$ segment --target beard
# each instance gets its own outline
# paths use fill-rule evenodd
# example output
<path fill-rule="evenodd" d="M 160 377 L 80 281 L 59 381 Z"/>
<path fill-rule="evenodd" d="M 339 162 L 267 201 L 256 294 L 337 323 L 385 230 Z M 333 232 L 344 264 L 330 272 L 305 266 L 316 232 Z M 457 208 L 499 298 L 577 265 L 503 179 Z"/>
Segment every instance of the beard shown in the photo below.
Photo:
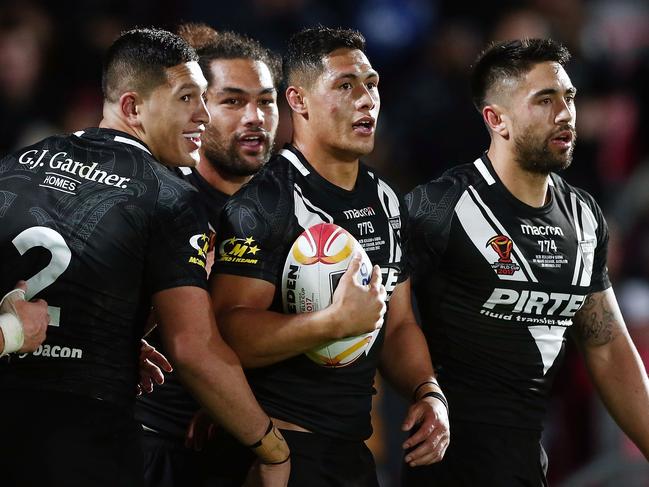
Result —
<path fill-rule="evenodd" d="M 273 146 L 270 142 L 272 138 L 268 132 L 261 128 L 256 131 L 266 135 L 263 150 L 253 161 L 242 156 L 238 143 L 238 134 L 234 133 L 227 139 L 223 138 L 219 132 L 209 126 L 202 137 L 203 141 L 202 149 L 205 156 L 211 165 L 218 171 L 236 177 L 243 177 L 255 175 L 259 170 L 269 159 Z"/>
<path fill-rule="evenodd" d="M 515 151 L 515 158 L 520 167 L 525 170 L 532 173 L 546 175 L 557 171 L 566 169 L 570 166 L 576 141 L 576 133 L 574 128 L 570 126 L 562 126 L 559 131 L 570 131 L 572 134 L 572 143 L 570 147 L 567 151 L 557 153 L 551 150 L 549 144 L 552 137 L 544 138 L 534 134 L 530 128 L 514 139 Z"/>

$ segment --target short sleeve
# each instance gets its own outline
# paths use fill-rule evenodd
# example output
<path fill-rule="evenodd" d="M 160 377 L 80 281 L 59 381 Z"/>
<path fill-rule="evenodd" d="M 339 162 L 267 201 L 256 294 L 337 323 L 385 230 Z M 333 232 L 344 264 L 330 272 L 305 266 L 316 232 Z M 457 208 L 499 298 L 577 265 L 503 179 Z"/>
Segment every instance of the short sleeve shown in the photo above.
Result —
<path fill-rule="evenodd" d="M 172 175 L 165 176 L 161 183 L 156 205 L 152 219 L 146 263 L 146 281 L 152 293 L 175 287 L 192 286 L 207 288 L 206 253 L 209 245 L 207 217 L 200 203 L 197 192 L 191 186 Z"/>
<path fill-rule="evenodd" d="M 400 283 L 406 281 L 410 276 L 409 256 L 408 241 L 410 236 L 409 233 L 409 219 L 408 210 L 404 201 L 403 198 L 399 197 L 400 225 L 400 235 L 401 239 L 400 244 L 402 254 L 399 263 L 399 276 L 397 282 Z"/>
<path fill-rule="evenodd" d="M 591 280 L 589 291 L 591 293 L 602 291 L 610 287 L 611 285 L 607 266 L 607 262 L 609 235 L 608 225 L 600 208 L 591 196 L 587 195 L 587 203 L 591 209 L 597 223 L 597 227 L 596 234 L 597 242 L 594 253 Z"/>
<path fill-rule="evenodd" d="M 276 284 L 278 278 L 281 274 L 290 243 L 286 237 L 289 219 L 293 215 L 287 187 L 274 177 L 268 170 L 259 174 L 247 185 L 230 198 L 221 214 L 215 252 L 215 262 L 211 272 L 217 274 L 229 274 L 260 279 Z"/>
<path fill-rule="evenodd" d="M 409 218 L 407 242 L 407 257 L 408 270 L 415 281 L 418 275 L 424 275 L 437 270 L 447 245 L 453 213 L 454 206 L 460 193 L 457 184 L 453 184 L 452 180 L 445 178 L 418 186 L 405 196 L 405 202 Z"/>

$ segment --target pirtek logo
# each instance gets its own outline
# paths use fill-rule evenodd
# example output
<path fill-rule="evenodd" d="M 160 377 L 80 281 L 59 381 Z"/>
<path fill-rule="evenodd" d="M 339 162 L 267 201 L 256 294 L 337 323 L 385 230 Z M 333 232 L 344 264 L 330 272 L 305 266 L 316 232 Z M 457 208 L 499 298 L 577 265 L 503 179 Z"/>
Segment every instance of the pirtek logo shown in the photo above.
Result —
<path fill-rule="evenodd" d="M 556 226 L 536 226 L 524 224 L 521 224 L 521 230 L 524 235 L 543 236 L 565 236 L 561 228 Z"/>
<path fill-rule="evenodd" d="M 518 291 L 512 289 L 500 288 L 495 288 L 491 295 L 483 305 L 485 309 L 508 313 L 518 313 L 553 316 L 557 315 L 563 317 L 572 317 L 580 308 L 586 296 L 563 293 L 535 291 L 526 290 Z"/>

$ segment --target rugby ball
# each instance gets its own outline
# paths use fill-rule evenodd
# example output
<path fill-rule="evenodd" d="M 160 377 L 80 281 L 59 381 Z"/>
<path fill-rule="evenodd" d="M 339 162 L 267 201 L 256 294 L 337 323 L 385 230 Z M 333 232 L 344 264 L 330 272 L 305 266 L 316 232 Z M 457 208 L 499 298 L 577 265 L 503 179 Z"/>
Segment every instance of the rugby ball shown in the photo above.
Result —
<path fill-rule="evenodd" d="M 282 293 L 284 313 L 300 313 L 317 311 L 329 306 L 338 283 L 351 261 L 354 252 L 359 251 L 362 257 L 360 269 L 356 277 L 358 283 L 367 284 L 371 281 L 372 265 L 367 255 L 360 244 L 349 232 L 337 225 L 328 223 L 322 223 L 312 226 L 299 235 L 291 247 L 285 263 L 282 278 Z M 306 356 L 323 367 L 343 367 L 351 364 L 364 353 L 368 353 L 380 330 L 335 341 L 307 352 Z"/>

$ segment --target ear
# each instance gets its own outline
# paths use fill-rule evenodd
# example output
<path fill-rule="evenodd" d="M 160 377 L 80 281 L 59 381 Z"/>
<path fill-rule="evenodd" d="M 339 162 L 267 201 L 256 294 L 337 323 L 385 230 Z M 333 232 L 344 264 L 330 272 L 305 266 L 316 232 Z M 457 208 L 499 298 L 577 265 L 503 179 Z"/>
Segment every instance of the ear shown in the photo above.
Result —
<path fill-rule="evenodd" d="M 490 131 L 497 134 L 506 139 L 509 138 L 508 118 L 501 106 L 493 104 L 485 106 L 482 111 L 483 118 Z"/>
<path fill-rule="evenodd" d="M 300 87 L 293 86 L 289 86 L 286 91 L 286 98 L 291 110 L 301 115 L 308 115 L 308 108 L 306 99 L 304 95 L 304 89 Z"/>
<path fill-rule="evenodd" d="M 140 114 L 141 112 L 140 106 L 142 102 L 140 95 L 136 92 L 124 92 L 120 97 L 119 104 L 120 112 L 121 114 L 127 122 L 129 126 L 137 127 L 141 126 Z"/>

